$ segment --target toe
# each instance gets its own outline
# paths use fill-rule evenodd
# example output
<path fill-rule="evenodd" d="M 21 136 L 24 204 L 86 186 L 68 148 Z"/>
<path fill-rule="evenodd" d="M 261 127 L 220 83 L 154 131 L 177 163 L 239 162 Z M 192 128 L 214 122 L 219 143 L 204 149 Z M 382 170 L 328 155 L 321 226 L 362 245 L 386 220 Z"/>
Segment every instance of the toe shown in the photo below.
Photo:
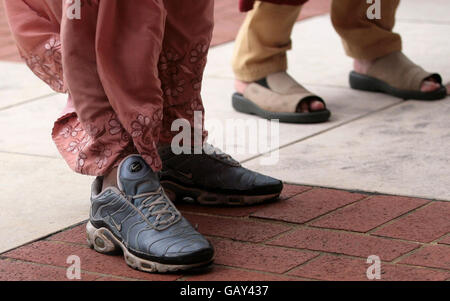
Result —
<path fill-rule="evenodd" d="M 431 92 L 436 90 L 440 88 L 440 85 L 434 81 L 430 80 L 427 80 L 422 83 L 421 90 L 423 92 Z"/>
<path fill-rule="evenodd" d="M 302 102 L 301 102 L 299 107 L 297 110 L 297 112 L 299 108 L 300 109 L 301 114 L 302 113 L 306 113 L 309 112 L 309 106 L 308 102 L 304 101 Z"/>
<path fill-rule="evenodd" d="M 315 101 L 311 101 L 310 106 L 310 110 L 313 111 L 320 111 L 325 109 L 325 105 L 320 101 L 316 100 Z"/>
<path fill-rule="evenodd" d="M 311 112 L 324 110 L 325 108 L 325 106 L 323 102 L 318 100 L 311 99 L 306 99 L 302 101 L 301 101 L 297 107 L 296 113 L 306 113 Z"/>

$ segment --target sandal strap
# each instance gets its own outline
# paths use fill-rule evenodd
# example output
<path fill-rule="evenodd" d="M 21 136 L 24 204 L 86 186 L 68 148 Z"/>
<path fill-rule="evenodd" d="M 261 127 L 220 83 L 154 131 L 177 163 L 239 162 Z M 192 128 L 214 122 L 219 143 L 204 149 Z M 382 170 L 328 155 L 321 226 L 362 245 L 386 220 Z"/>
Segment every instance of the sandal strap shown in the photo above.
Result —
<path fill-rule="evenodd" d="M 306 89 L 297 82 L 285 72 L 281 72 L 273 74 L 266 77 L 268 88 L 256 83 L 251 83 L 246 89 L 243 94 L 244 97 L 252 101 L 264 110 L 274 112 L 287 112 L 291 113 L 296 112 L 298 104 L 307 98 L 313 97 L 324 103 L 323 100 Z"/>
<path fill-rule="evenodd" d="M 424 80 L 429 77 L 434 76 L 439 80 L 440 76 L 437 74 L 430 73 L 426 71 L 421 67 L 412 62 L 412 61 L 401 52 L 394 52 L 376 60 L 369 69 L 367 75 L 378 79 L 387 83 L 391 86 L 398 89 L 404 90 L 419 91 Z"/>

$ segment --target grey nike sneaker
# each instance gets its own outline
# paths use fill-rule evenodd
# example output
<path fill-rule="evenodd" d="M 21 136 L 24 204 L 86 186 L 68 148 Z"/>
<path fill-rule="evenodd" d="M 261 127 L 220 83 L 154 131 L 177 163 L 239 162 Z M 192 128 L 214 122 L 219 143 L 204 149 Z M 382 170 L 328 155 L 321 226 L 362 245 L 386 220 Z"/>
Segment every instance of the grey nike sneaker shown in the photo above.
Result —
<path fill-rule="evenodd" d="M 127 264 L 132 267 L 147 272 L 170 272 L 189 269 L 207 265 L 213 261 L 214 250 L 210 242 L 194 229 L 192 225 L 185 219 L 168 198 L 160 184 L 158 174 L 152 171 L 140 155 L 130 155 L 119 164 L 117 177 L 118 187 L 108 187 L 102 191 L 102 177 L 98 177 L 92 185 L 90 220 L 87 225 L 87 239 L 90 246 L 100 253 L 110 253 L 122 249 Z"/>
<path fill-rule="evenodd" d="M 175 155 L 169 146 L 160 148 L 159 153 L 163 163 L 161 175 L 161 183 L 165 190 L 172 200 L 181 201 L 186 199 L 206 205 L 249 205 L 261 203 L 274 200 L 277 200 L 284 186 L 281 181 L 250 170 L 243 167 L 235 159 L 209 144 L 205 144 L 203 148 L 202 154 L 183 154 Z"/>

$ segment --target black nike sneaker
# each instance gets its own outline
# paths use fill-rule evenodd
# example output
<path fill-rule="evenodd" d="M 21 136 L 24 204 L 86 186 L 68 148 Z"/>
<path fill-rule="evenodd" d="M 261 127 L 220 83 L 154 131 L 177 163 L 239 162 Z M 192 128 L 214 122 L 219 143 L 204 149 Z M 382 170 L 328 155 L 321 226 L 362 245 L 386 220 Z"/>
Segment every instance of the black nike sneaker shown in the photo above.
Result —
<path fill-rule="evenodd" d="M 108 187 L 102 191 L 102 177 L 98 177 L 92 185 L 90 220 L 87 225 L 88 244 L 100 253 L 110 253 L 122 249 L 127 265 L 146 272 L 171 272 L 196 268 L 210 264 L 213 260 L 214 250 L 210 242 L 194 229 L 192 225 L 185 219 L 168 198 L 160 184 L 158 174 L 152 171 L 140 155 L 130 155 L 119 164 L 117 177 L 118 187 Z"/>
<path fill-rule="evenodd" d="M 245 168 L 230 156 L 209 144 L 205 144 L 203 148 L 202 154 L 174 154 L 169 146 L 160 148 L 159 153 L 163 163 L 161 175 L 161 184 L 171 199 L 175 201 L 189 200 L 206 205 L 249 205 L 261 203 L 278 199 L 283 187 L 282 181 L 258 173 Z"/>

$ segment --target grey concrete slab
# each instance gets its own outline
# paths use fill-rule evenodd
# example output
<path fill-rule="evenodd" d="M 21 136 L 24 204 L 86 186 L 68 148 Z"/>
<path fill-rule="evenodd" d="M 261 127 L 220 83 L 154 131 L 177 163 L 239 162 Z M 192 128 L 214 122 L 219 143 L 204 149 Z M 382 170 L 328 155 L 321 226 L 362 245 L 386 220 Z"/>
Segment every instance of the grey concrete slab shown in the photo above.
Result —
<path fill-rule="evenodd" d="M 56 95 L 47 97 L 24 104 L 8 108 L 0 111 L 0 128 L 4 129 L 0 135 L 0 151 L 21 153 L 55 157 L 60 157 L 58 152 L 51 139 L 51 132 L 54 122 L 58 117 L 65 105 L 67 95 L 58 94 Z"/>
<path fill-rule="evenodd" d="M 65 104 L 66 96 L 59 94 L 0 111 L 0 127 L 9 129 L 0 135 L 0 151 L 55 157 L 61 158 L 51 139 L 50 133 L 54 122 L 59 115 Z M 354 92 L 347 89 L 316 86 L 309 86 L 310 89 L 326 99 L 329 108 L 333 113 L 331 121 L 323 124 L 308 125 L 280 124 L 279 142 L 284 145 L 317 133 L 340 124 L 390 105 L 400 100 L 383 95 L 360 92 Z M 232 79 L 223 79 L 205 78 L 203 96 L 205 104 L 207 120 L 212 120 L 231 123 L 237 120 L 252 120 L 258 123 L 260 119 L 248 115 L 235 112 L 231 105 Z M 248 159 L 257 153 L 244 153 L 238 155 L 238 159 Z M 214 130 L 209 134 L 214 138 Z M 225 138 L 222 145 L 226 145 Z"/>
<path fill-rule="evenodd" d="M 21 63 L 0 62 L 0 109 L 12 106 L 26 101 L 55 93 L 54 91 L 49 88 L 46 84 L 33 74 L 25 64 Z"/>
<path fill-rule="evenodd" d="M 307 85 L 307 88 L 321 96 L 326 100 L 329 109 L 333 114 L 329 122 L 318 124 L 293 124 L 279 123 L 279 131 L 274 134 L 269 131 L 270 127 L 265 128 L 264 122 L 252 136 L 261 135 L 266 128 L 271 138 L 266 140 L 267 146 L 276 141 L 282 146 L 308 137 L 371 113 L 399 102 L 399 99 L 381 94 L 354 91 L 344 88 L 328 87 L 312 85 Z M 252 152 L 249 146 L 252 143 L 248 132 L 249 124 L 258 125 L 263 119 L 234 111 L 231 105 L 231 89 L 234 82 L 230 79 L 206 78 L 203 87 L 203 97 L 206 113 L 206 128 L 209 132 L 210 141 L 219 146 L 223 147 L 224 151 L 229 153 L 240 160 L 245 160 L 270 149 L 260 148 L 259 153 Z M 244 140 L 240 144 L 237 140 L 242 132 L 246 132 Z M 211 125 L 220 124 L 223 126 L 208 127 L 211 120 Z M 265 134 L 258 141 L 264 142 Z M 226 130 L 228 125 L 233 128 Z M 225 135 L 221 130 L 225 130 Z"/>
<path fill-rule="evenodd" d="M 280 160 L 278 166 L 260 166 L 256 160 L 247 162 L 246 166 L 293 183 L 324 186 L 437 199 L 450 201 L 450 190 L 448 186 L 450 182 L 450 129 L 450 97 L 444 100 L 430 103 L 415 101 L 409 101 L 329 131 L 280 150 Z"/>
<path fill-rule="evenodd" d="M 332 26 L 329 15 L 325 15 L 308 19 L 295 25 L 292 33 L 293 49 L 288 52 L 288 72 L 302 84 L 310 84 L 332 86 L 348 87 L 348 75 L 352 68 L 352 59 L 346 56 L 339 37 Z M 402 35 L 404 52 L 414 61 L 431 72 L 440 72 L 446 82 L 450 80 L 450 61 L 447 56 L 450 45 L 448 34 L 450 30 L 449 24 L 441 24 L 417 22 L 403 22 L 399 19 L 394 30 Z M 233 42 L 213 48 L 209 55 L 205 77 L 235 78 L 230 64 L 234 46 Z M 419 4 L 415 1 L 415 7 L 420 8 Z M 422 6 L 431 7 L 423 2 Z M 404 15 L 410 13 L 402 10 Z"/>
<path fill-rule="evenodd" d="M 0 185 L 1 189 L 0 202 L 1 206 L 0 215 L 0 252 L 2 252 L 62 229 L 88 218 L 90 201 L 89 202 L 91 177 L 77 175 L 68 168 L 63 160 L 31 156 L 0 153 Z"/>
<path fill-rule="evenodd" d="M 448 0 L 434 0 L 430 1 L 414 0 L 408 0 L 406 1 L 401 1 L 398 10 L 397 14 L 397 18 L 400 22 L 405 21 L 420 23 L 450 23 L 449 3 Z"/>

